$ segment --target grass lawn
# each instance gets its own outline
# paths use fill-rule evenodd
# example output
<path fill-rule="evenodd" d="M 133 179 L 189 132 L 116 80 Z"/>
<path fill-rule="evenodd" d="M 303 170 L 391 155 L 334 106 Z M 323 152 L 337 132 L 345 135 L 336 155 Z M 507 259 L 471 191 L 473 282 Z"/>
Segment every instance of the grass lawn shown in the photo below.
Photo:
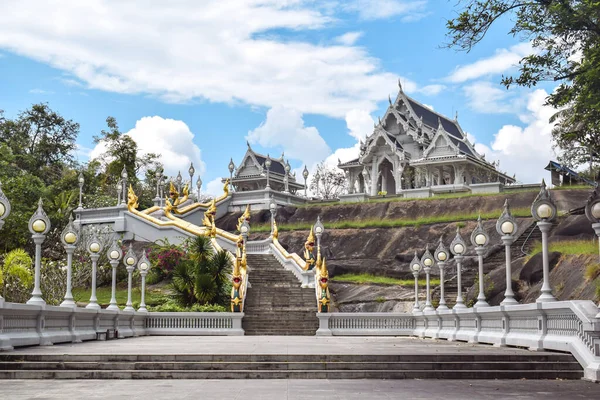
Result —
<path fill-rule="evenodd" d="M 591 240 L 571 240 L 567 241 L 558 241 L 549 243 L 549 252 L 559 252 L 566 255 L 578 255 L 582 254 L 595 255 L 599 253 L 598 242 Z M 530 257 L 542 251 L 542 244 L 538 242 L 534 247 L 530 255 Z"/>
<path fill-rule="evenodd" d="M 146 289 L 145 301 L 147 305 L 156 305 L 163 302 L 165 294 L 159 290 L 152 290 Z M 106 287 L 99 287 L 96 291 L 96 296 L 100 305 L 104 307 L 110 303 L 111 295 L 111 286 Z M 91 288 L 84 289 L 82 288 L 75 288 L 73 291 L 73 297 L 77 303 L 85 304 L 89 303 L 89 299 L 91 295 Z M 127 285 L 117 284 L 116 297 L 117 303 L 120 307 L 124 307 L 127 301 Z M 141 292 L 140 287 L 132 287 L 132 302 L 135 304 L 139 304 L 141 297 Z"/>
<path fill-rule="evenodd" d="M 387 228 L 410 227 L 440 223 L 446 223 L 462 221 L 472 221 L 476 220 L 480 214 L 483 220 L 492 219 L 497 219 L 501 215 L 502 209 L 497 211 L 482 213 L 475 212 L 467 213 L 457 213 L 429 216 L 425 216 L 414 219 L 368 219 L 356 221 L 353 220 L 324 223 L 325 229 L 351 229 L 374 228 Z M 310 230 L 312 223 L 283 223 L 278 225 L 278 231 Z M 518 217 L 531 217 L 531 213 L 530 208 L 523 207 L 519 208 L 511 209 L 513 216 Z M 270 232 L 270 224 L 257 224 L 252 226 L 252 232 Z"/>
<path fill-rule="evenodd" d="M 345 274 L 333 277 L 331 281 L 340 282 L 345 282 L 361 284 L 378 284 L 389 285 L 410 286 L 414 286 L 414 279 L 405 280 L 382 276 L 377 276 L 364 273 L 362 274 Z M 430 285 L 440 285 L 440 280 L 438 279 L 430 279 Z M 419 279 L 419 285 L 422 286 L 426 285 L 426 279 Z"/>

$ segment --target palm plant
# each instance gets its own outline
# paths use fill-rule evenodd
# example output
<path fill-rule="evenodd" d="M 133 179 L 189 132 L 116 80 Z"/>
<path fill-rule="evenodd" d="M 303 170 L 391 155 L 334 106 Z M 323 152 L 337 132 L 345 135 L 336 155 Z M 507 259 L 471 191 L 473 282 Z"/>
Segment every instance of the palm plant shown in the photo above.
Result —
<path fill-rule="evenodd" d="M 197 303 L 202 304 L 224 304 L 228 299 L 226 291 L 227 274 L 232 268 L 232 263 L 227 251 L 223 250 L 217 252 L 213 251 L 209 237 L 197 237 L 185 244 L 188 250 L 188 259 L 177 266 L 173 272 L 172 286 L 175 292 L 176 300 L 183 306 L 187 307 Z"/>

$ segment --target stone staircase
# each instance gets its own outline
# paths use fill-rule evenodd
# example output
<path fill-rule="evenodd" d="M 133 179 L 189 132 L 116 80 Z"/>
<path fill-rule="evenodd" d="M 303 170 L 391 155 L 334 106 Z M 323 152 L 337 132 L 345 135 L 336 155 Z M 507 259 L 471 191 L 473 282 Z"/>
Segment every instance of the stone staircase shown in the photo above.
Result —
<path fill-rule="evenodd" d="M 247 259 L 249 270 L 249 281 L 251 285 L 247 292 L 244 308 L 244 315 L 242 326 L 246 335 L 315 335 L 318 328 L 317 307 L 315 290 L 311 288 L 301 288 L 300 283 L 293 273 L 284 269 L 273 255 L 248 254 Z"/>
<path fill-rule="evenodd" d="M 582 368 L 570 354 L 534 353 L 526 354 L 470 354 L 457 352 L 452 354 L 436 354 L 435 350 L 422 354 L 359 354 L 357 349 L 348 349 L 355 354 L 340 355 L 302 354 L 97 354 L 0 354 L 0 379 L 581 379 L 583 375 Z"/>

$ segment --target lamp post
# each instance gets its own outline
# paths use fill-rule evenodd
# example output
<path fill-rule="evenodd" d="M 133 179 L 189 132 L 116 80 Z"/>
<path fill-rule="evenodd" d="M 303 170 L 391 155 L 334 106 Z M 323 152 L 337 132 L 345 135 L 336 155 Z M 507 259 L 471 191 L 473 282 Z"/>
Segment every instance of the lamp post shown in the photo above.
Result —
<path fill-rule="evenodd" d="M 145 278 L 147 274 L 150 267 L 150 263 L 146 255 L 145 249 L 142 253 L 142 256 L 138 264 L 138 268 L 140 272 L 141 278 L 141 298 L 140 305 L 137 312 L 147 312 L 145 301 Z"/>
<path fill-rule="evenodd" d="M 127 300 L 126 305 L 123 311 L 135 311 L 132 305 L 132 274 L 135 268 L 137 262 L 137 258 L 132 248 L 132 244 L 130 242 L 129 248 L 124 258 L 125 262 L 126 269 L 128 273 L 128 285 Z"/>
<path fill-rule="evenodd" d="M 271 214 L 271 235 L 273 235 L 274 231 L 274 223 L 277 212 L 277 205 L 273 199 L 272 197 L 269 205 L 269 209 Z"/>
<path fill-rule="evenodd" d="M 191 163 L 189 169 L 188 168 L 188 173 L 190 177 L 190 188 L 193 182 L 193 178 L 195 171 L 195 167 L 194 169 L 193 163 Z"/>
<path fill-rule="evenodd" d="M 557 209 L 550 196 L 544 180 L 542 180 L 541 188 L 539 193 L 532 205 L 531 210 L 532 215 L 537 222 L 538 227 L 542 233 L 542 248 L 543 270 L 543 284 L 541 289 L 541 293 L 536 302 L 544 302 L 557 301 L 553 295 L 549 280 L 549 265 L 548 242 L 548 233 L 552 226 L 552 222 L 555 218 L 557 213 Z"/>
<path fill-rule="evenodd" d="M 443 237 L 440 237 L 439 244 L 434 253 L 434 256 L 440 270 L 440 299 L 438 307 L 438 310 L 448 310 L 445 299 L 444 286 L 445 273 L 445 269 L 446 263 L 449 257 L 447 248 L 443 245 Z"/>
<path fill-rule="evenodd" d="M 586 204 L 585 211 L 586 216 L 591 223 L 592 223 L 592 227 L 598 237 L 599 247 L 599 258 L 600 256 L 600 177 L 597 184 L 595 190 L 591 194 Z"/>
<path fill-rule="evenodd" d="M 80 171 L 78 178 L 79 192 L 79 202 L 77 210 L 78 209 L 83 209 L 82 200 L 83 188 L 85 180 L 84 179 L 83 173 Z"/>
<path fill-rule="evenodd" d="M 266 183 L 266 188 L 269 189 L 270 189 L 269 175 L 270 175 L 270 169 L 272 162 L 269 155 L 268 154 L 264 164 L 267 170 L 266 173 L 267 182 Z"/>
<path fill-rule="evenodd" d="M 107 252 L 107 256 L 110 264 L 112 268 L 112 274 L 111 297 L 110 302 L 107 308 L 109 310 L 119 310 L 116 299 L 116 287 L 117 267 L 119 263 L 123 256 L 123 252 L 118 243 L 114 237 L 111 245 Z"/>
<path fill-rule="evenodd" d="M 304 192 L 305 197 L 307 197 L 307 181 L 309 174 L 309 172 L 306 165 L 305 165 L 304 169 L 302 173 L 304 179 L 304 183 L 305 187 Z"/>
<path fill-rule="evenodd" d="M 240 228 L 240 232 L 243 238 L 244 244 L 246 243 L 250 232 L 250 226 L 247 219 L 244 219 L 244 220 Z"/>
<path fill-rule="evenodd" d="M 154 202 L 156 206 L 160 206 L 161 202 L 161 195 L 160 193 L 161 181 L 163 177 L 163 170 L 162 166 L 159 165 L 156 170 L 155 174 L 156 182 L 156 197 L 154 200 Z"/>
<path fill-rule="evenodd" d="M 417 253 L 415 250 L 415 254 L 413 259 L 411 262 L 411 270 L 413 274 L 415 281 L 415 303 L 413 309 L 413 313 L 419 312 L 420 310 L 420 306 L 418 298 L 418 277 L 423 267 L 417 255 Z"/>
<path fill-rule="evenodd" d="M 38 207 L 36 211 L 30 219 L 28 226 L 35 244 L 34 288 L 32 293 L 32 297 L 27 301 L 27 304 L 40 305 L 44 305 L 47 303 L 43 300 L 40 285 L 41 253 L 41 246 L 51 226 L 50 221 L 42 207 L 43 203 L 41 197 L 38 203 Z"/>
<path fill-rule="evenodd" d="M 180 171 L 178 171 L 178 174 L 176 178 L 176 185 L 178 193 L 181 193 L 183 179 Z"/>
<path fill-rule="evenodd" d="M 99 309 L 101 308 L 97 301 L 96 293 L 97 267 L 97 262 L 99 258 L 103 247 L 101 242 L 95 234 L 94 234 L 87 244 L 87 249 L 90 255 L 92 262 L 92 281 L 91 296 L 88 304 L 85 308 L 92 309 Z"/>
<path fill-rule="evenodd" d="M 80 238 L 79 231 L 74 227 L 72 215 L 70 215 L 68 224 L 67 225 L 61 234 L 61 241 L 67 254 L 67 272 L 66 291 L 63 302 L 59 306 L 66 307 L 76 307 L 72 293 L 72 257 Z"/>
<path fill-rule="evenodd" d="M 291 168 L 291 167 L 288 160 L 285 165 L 284 170 L 285 168 L 284 185 L 284 191 L 285 193 L 289 193 L 289 175 Z"/>
<path fill-rule="evenodd" d="M 197 184 L 198 202 L 200 202 L 201 194 L 202 181 L 200 177 L 198 177 Z"/>
<path fill-rule="evenodd" d="M 431 267 L 433 266 L 434 260 L 427 246 L 426 250 L 421 259 L 421 263 L 426 274 L 426 300 L 425 307 L 422 311 L 434 311 L 431 301 L 430 282 L 430 275 Z"/>
<path fill-rule="evenodd" d="M 121 171 L 122 189 L 122 193 L 121 204 L 126 206 L 127 202 L 127 187 L 128 175 L 126 169 L 124 165 L 122 172 Z"/>
<path fill-rule="evenodd" d="M 317 221 L 314 226 L 314 231 L 317 237 L 317 248 L 320 249 L 320 245 L 321 237 L 324 232 L 324 226 L 321 221 L 320 218 L 320 216 L 318 216 L 317 219 Z"/>
<path fill-rule="evenodd" d="M 496 224 L 496 230 L 501 236 L 501 240 L 505 246 L 506 272 L 506 284 L 505 297 L 501 304 L 506 305 L 519 303 L 514 299 L 514 293 L 512 289 L 511 255 L 510 246 L 514 243 L 515 239 L 514 234 L 517 232 L 518 228 L 517 220 L 513 217 L 510 211 L 510 206 L 507 199 L 504 204 L 504 208 L 502 213 Z"/>
<path fill-rule="evenodd" d="M 471 237 L 471 243 L 475 246 L 475 250 L 478 256 L 479 268 L 478 273 L 479 287 L 478 300 L 474 306 L 475 308 L 480 307 L 486 307 L 490 305 L 487 302 L 485 297 L 484 286 L 484 276 L 483 259 L 483 255 L 485 251 L 485 247 L 489 241 L 489 237 L 483 227 L 481 218 L 479 215 L 476 229 L 472 232 Z"/>
<path fill-rule="evenodd" d="M 451 243 L 450 248 L 456 262 L 457 276 L 457 287 L 458 291 L 457 296 L 456 303 L 454 307 L 455 309 L 466 308 L 464 304 L 462 293 L 462 261 L 464 258 L 464 254 L 466 250 L 466 244 L 460 234 L 460 229 L 457 225 L 456 233 L 455 237 Z"/>
<path fill-rule="evenodd" d="M 122 179 L 118 179 L 120 180 L 117 183 L 116 189 L 117 193 L 117 205 L 118 207 L 121 203 L 121 199 L 122 189 L 123 182 Z"/>
<path fill-rule="evenodd" d="M 11 211 L 11 207 L 10 203 L 8 199 L 3 192 L 1 188 L 1 181 L 0 184 L 0 230 L 1 230 L 4 224 L 4 220 L 7 218 Z M 0 293 L 0 306 L 4 303 L 4 299 Z"/>
<path fill-rule="evenodd" d="M 315 194 L 318 198 L 319 196 L 319 181 L 321 177 L 318 170 L 317 170 L 314 175 L 314 178 L 316 182 L 316 192 Z"/>
<path fill-rule="evenodd" d="M 233 180 L 233 173 L 235 169 L 235 163 L 234 163 L 232 158 L 230 158 L 230 164 L 229 162 L 228 167 L 230 174 L 230 190 L 234 189 L 233 188 L 232 182 Z"/>

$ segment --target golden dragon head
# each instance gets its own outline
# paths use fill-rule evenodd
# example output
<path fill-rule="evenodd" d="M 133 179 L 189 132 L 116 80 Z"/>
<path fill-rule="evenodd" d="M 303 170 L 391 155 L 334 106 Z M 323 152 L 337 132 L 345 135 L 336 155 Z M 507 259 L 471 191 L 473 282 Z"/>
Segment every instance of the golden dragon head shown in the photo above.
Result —
<path fill-rule="evenodd" d="M 139 204 L 138 203 L 138 198 L 135 193 L 133 189 L 131 183 L 128 190 L 128 203 L 127 201 L 128 210 L 131 211 L 138 208 Z"/>
<path fill-rule="evenodd" d="M 312 226 L 308 237 L 305 243 L 305 249 L 307 249 L 311 251 L 313 250 L 315 241 L 313 228 Z"/>

